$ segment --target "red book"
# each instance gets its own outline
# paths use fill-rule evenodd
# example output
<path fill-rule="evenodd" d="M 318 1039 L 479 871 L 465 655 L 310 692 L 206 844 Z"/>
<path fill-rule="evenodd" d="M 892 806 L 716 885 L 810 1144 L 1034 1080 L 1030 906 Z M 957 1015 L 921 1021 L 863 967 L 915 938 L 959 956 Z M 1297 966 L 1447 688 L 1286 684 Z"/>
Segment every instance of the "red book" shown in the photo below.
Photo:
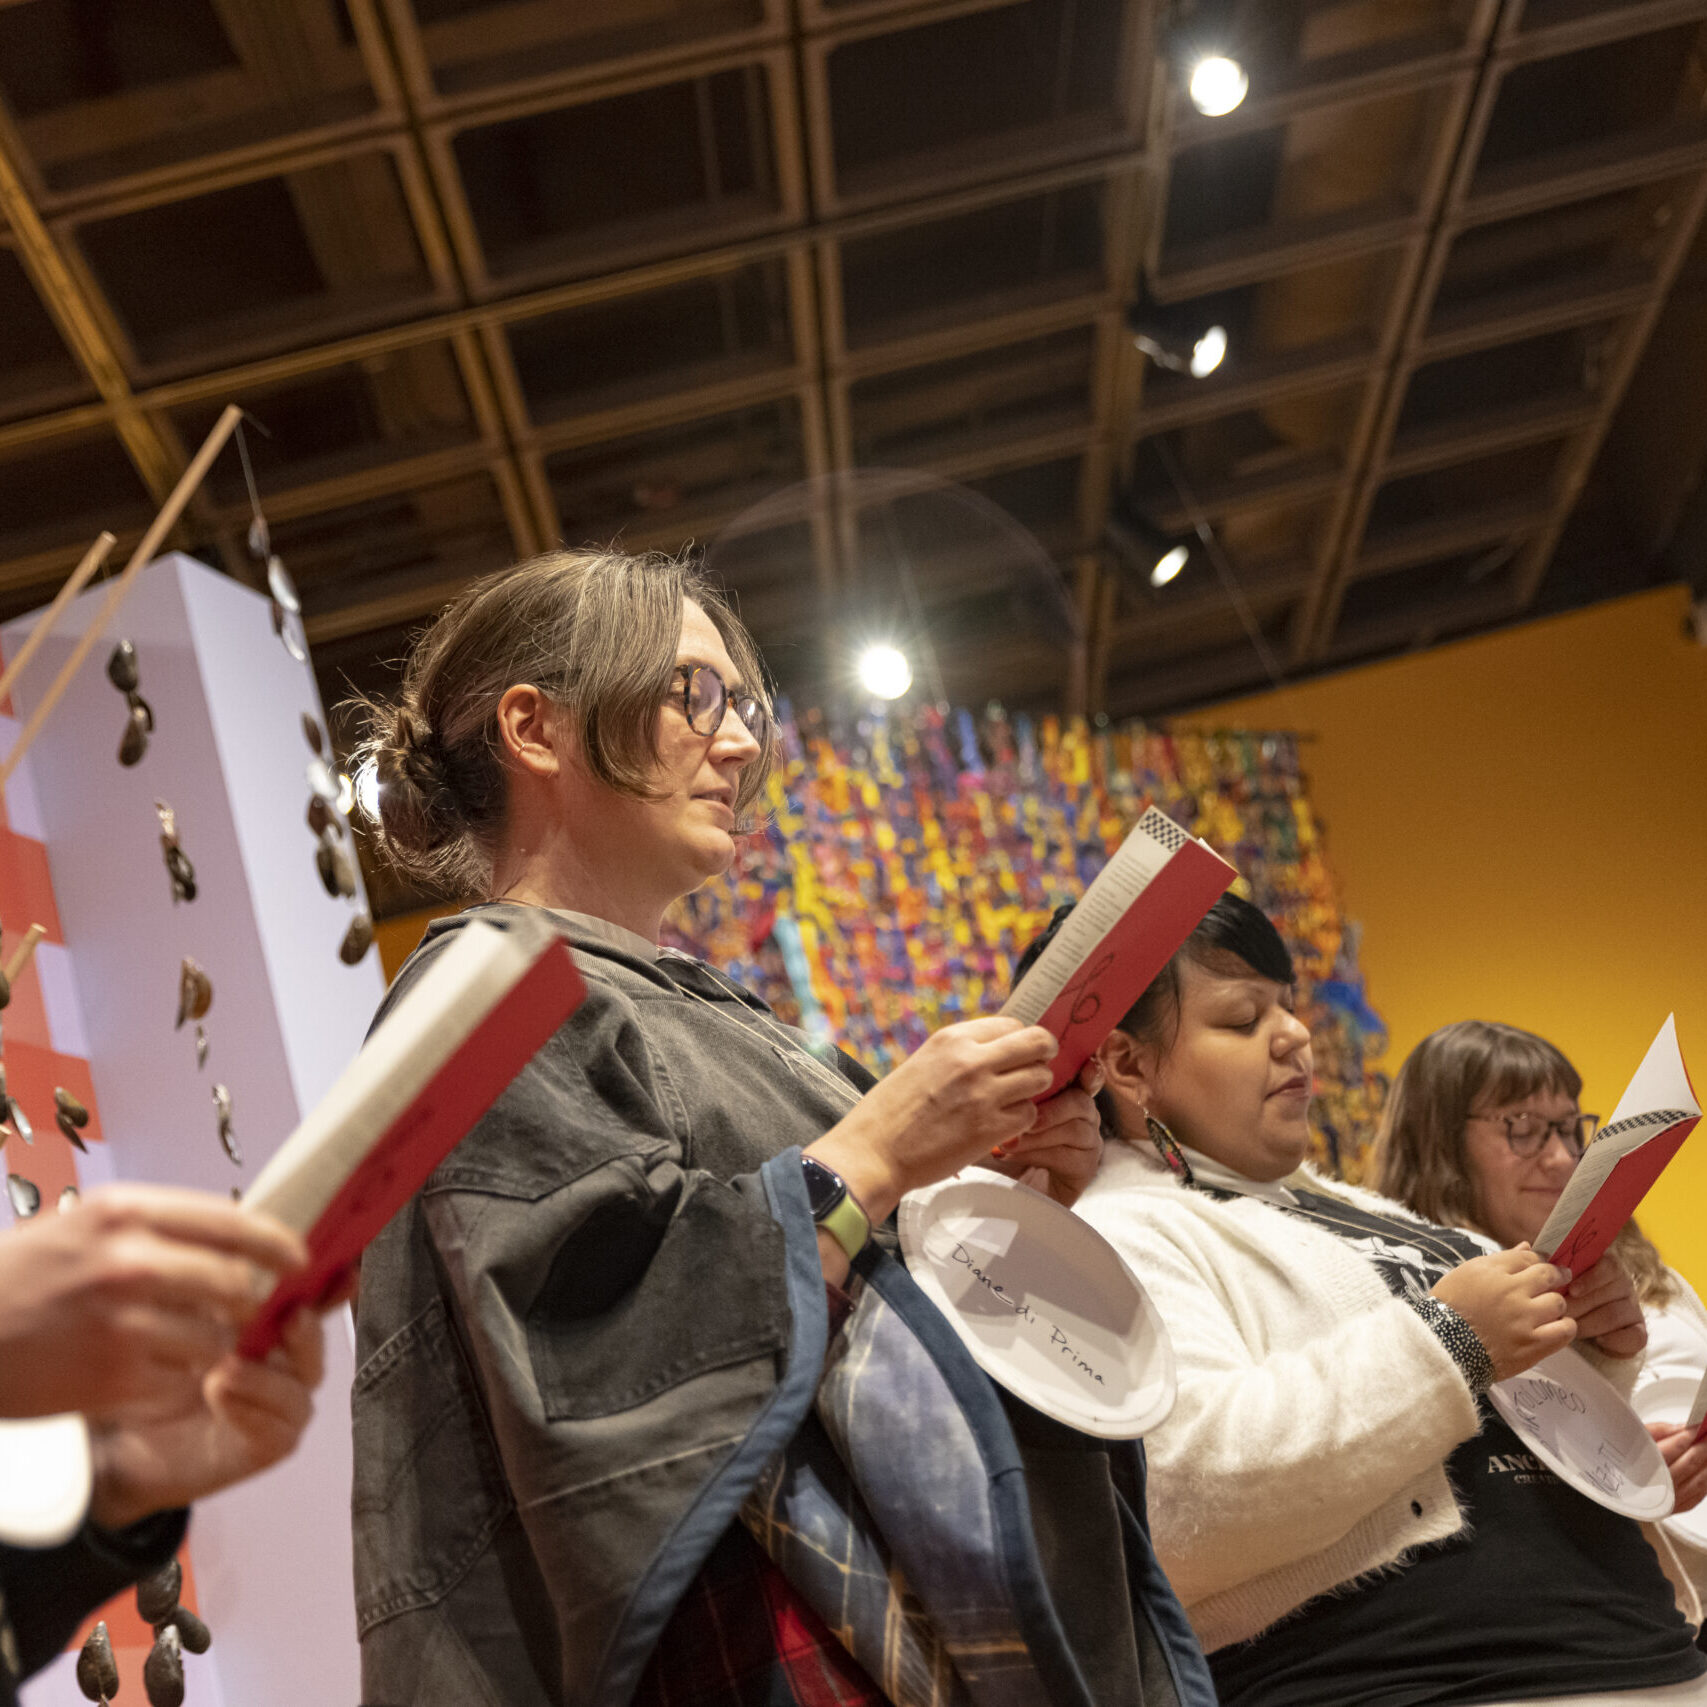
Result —
<path fill-rule="evenodd" d="M 1047 1097 L 1068 1085 L 1238 874 L 1233 866 L 1154 807 L 1147 810 L 1003 1006 L 1002 1013 L 1047 1028 L 1060 1040 Z"/>
<path fill-rule="evenodd" d="M 308 1268 L 280 1282 L 245 1331 L 238 1348 L 247 1357 L 261 1357 L 277 1342 L 284 1320 L 300 1305 L 315 1303 L 332 1293 L 375 1235 L 397 1213 L 587 994 L 566 941 L 542 921 L 506 931 L 477 919 L 468 923 L 374 1031 L 365 1046 L 324 1098 L 266 1164 L 245 1198 L 246 1207 L 271 1214 L 305 1237 L 311 1254 Z"/>
<path fill-rule="evenodd" d="M 1675 1016 L 1668 1016 L 1609 1121 L 1586 1149 L 1535 1243 L 1536 1251 L 1579 1276 L 1599 1260 L 1696 1125 L 1701 1113 L 1676 1037 Z"/>

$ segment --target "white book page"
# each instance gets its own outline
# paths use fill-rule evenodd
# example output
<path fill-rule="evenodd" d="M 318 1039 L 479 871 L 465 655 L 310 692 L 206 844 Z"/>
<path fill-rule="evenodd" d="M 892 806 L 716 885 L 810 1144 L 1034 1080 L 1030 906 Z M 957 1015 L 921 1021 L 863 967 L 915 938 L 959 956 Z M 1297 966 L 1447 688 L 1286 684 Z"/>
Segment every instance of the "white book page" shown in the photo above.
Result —
<path fill-rule="evenodd" d="M 1707 1375 L 1705 1373 L 1696 1393 L 1687 1420 L 1687 1426 L 1693 1430 L 1699 1429 L 1703 1421 L 1707 1421 Z"/>
<path fill-rule="evenodd" d="M 460 928 L 455 939 L 382 1022 L 331 1089 L 267 1163 L 243 1199 L 246 1207 L 274 1215 L 294 1230 L 306 1235 L 375 1143 L 532 964 L 550 930 L 506 930 L 475 920 Z"/>
<path fill-rule="evenodd" d="M 1570 1232 L 1618 1162 L 1679 1119 L 1700 1114 L 1676 1039 L 1675 1015 L 1668 1016 L 1614 1110 L 1613 1117 L 1588 1146 L 1534 1244 L 1537 1251 L 1554 1251 Z"/>
<path fill-rule="evenodd" d="M 1147 810 L 1068 916 L 1058 932 L 1000 1010 L 1028 1025 L 1037 1023 L 1096 948 L 1173 855 L 1190 837 L 1155 807 Z"/>
<path fill-rule="evenodd" d="M 1700 1108 L 1691 1087 L 1676 1035 L 1675 1014 L 1669 1014 L 1607 1123 L 1612 1125 L 1632 1116 L 1660 1109 L 1678 1110 L 1687 1115 L 1699 1115 Z"/>

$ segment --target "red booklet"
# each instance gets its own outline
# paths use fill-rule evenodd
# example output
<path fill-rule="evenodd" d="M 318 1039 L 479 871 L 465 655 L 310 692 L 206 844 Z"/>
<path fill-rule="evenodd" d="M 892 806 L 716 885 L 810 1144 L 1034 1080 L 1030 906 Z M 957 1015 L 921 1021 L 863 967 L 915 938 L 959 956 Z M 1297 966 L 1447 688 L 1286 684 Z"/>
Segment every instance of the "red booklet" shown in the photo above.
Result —
<path fill-rule="evenodd" d="M 1697 1124 L 1701 1113 L 1677 1040 L 1674 1016 L 1668 1016 L 1609 1121 L 1586 1149 L 1535 1243 L 1537 1252 L 1581 1276 L 1600 1259 Z"/>
<path fill-rule="evenodd" d="M 1081 1068 L 1238 874 L 1233 866 L 1154 807 L 1147 810 L 1003 1006 L 1002 1013 L 1048 1029 L 1061 1041 L 1047 1097 L 1075 1080 Z"/>
<path fill-rule="evenodd" d="M 247 1357 L 261 1357 L 277 1342 L 283 1323 L 296 1308 L 331 1295 L 374 1236 L 395 1215 L 584 998 L 586 991 L 566 941 L 541 920 L 505 931 L 479 920 L 469 922 L 377 1028 L 335 1085 L 268 1162 L 245 1197 L 247 1207 L 272 1214 L 305 1237 L 312 1257 L 307 1268 L 279 1283 L 245 1331 L 238 1348 Z"/>

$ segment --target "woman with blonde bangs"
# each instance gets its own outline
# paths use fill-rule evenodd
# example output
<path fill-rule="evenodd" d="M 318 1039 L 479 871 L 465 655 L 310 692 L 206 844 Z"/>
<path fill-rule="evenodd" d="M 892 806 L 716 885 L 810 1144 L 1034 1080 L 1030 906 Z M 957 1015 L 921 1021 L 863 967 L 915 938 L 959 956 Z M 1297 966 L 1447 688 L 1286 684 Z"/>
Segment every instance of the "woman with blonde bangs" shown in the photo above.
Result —
<path fill-rule="evenodd" d="M 1583 1082 L 1571 1061 L 1548 1040 L 1510 1025 L 1465 1020 L 1440 1028 L 1416 1046 L 1395 1077 L 1372 1162 L 1375 1187 L 1436 1223 L 1472 1229 L 1507 1247 L 1533 1245 L 1599 1121 L 1578 1106 Z M 1634 1392 L 1673 1374 L 1699 1379 L 1707 1365 L 1707 1311 L 1686 1280 L 1668 1266 L 1632 1218 L 1611 1248 L 1616 1265 L 1628 1278 L 1636 1307 L 1618 1333 L 1619 1343 L 1644 1353 Z M 1669 1530 L 1648 1526 L 1647 1533 L 1673 1581 L 1684 1616 L 1701 1626 L 1707 1584 L 1707 1554 Z M 1691 1431 L 1679 1423 L 1649 1425 L 1673 1475 L 1679 1515 L 1707 1498 L 1707 1444 L 1691 1445 Z"/>
<path fill-rule="evenodd" d="M 1081 1436 L 1004 1399 L 894 1260 L 883 1228 L 902 1196 L 992 1152 L 1070 1202 L 1097 1164 L 1096 1073 L 1045 1102 L 1053 1037 L 993 1016 L 946 1027 L 880 1083 L 838 1050 L 821 1048 L 712 966 L 658 945 L 665 909 L 728 866 L 764 785 L 775 741 L 757 652 L 728 605 L 693 565 L 673 558 L 559 551 L 476 583 L 415 643 L 396 702 L 369 707 L 384 851 L 406 872 L 474 903 L 433 926 L 392 987 L 394 1001 L 471 921 L 570 942 L 588 996 L 366 1254 L 359 1294 L 353 1513 L 364 1700 L 389 1707 L 970 1707 L 974 1701 L 1044 1707 L 1214 1707 L 1202 1658 L 1146 1540 L 1141 1452 Z"/>

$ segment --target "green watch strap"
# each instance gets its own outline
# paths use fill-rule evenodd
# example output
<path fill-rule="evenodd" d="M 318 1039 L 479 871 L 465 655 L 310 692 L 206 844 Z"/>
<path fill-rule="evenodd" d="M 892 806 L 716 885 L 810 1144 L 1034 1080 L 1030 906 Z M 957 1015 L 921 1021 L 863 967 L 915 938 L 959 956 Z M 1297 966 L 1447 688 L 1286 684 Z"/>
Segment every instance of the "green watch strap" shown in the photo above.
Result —
<path fill-rule="evenodd" d="M 868 1241 L 871 1231 L 870 1221 L 851 1192 L 847 1192 L 831 1209 L 818 1220 L 817 1224 L 829 1232 L 852 1261 Z"/>

